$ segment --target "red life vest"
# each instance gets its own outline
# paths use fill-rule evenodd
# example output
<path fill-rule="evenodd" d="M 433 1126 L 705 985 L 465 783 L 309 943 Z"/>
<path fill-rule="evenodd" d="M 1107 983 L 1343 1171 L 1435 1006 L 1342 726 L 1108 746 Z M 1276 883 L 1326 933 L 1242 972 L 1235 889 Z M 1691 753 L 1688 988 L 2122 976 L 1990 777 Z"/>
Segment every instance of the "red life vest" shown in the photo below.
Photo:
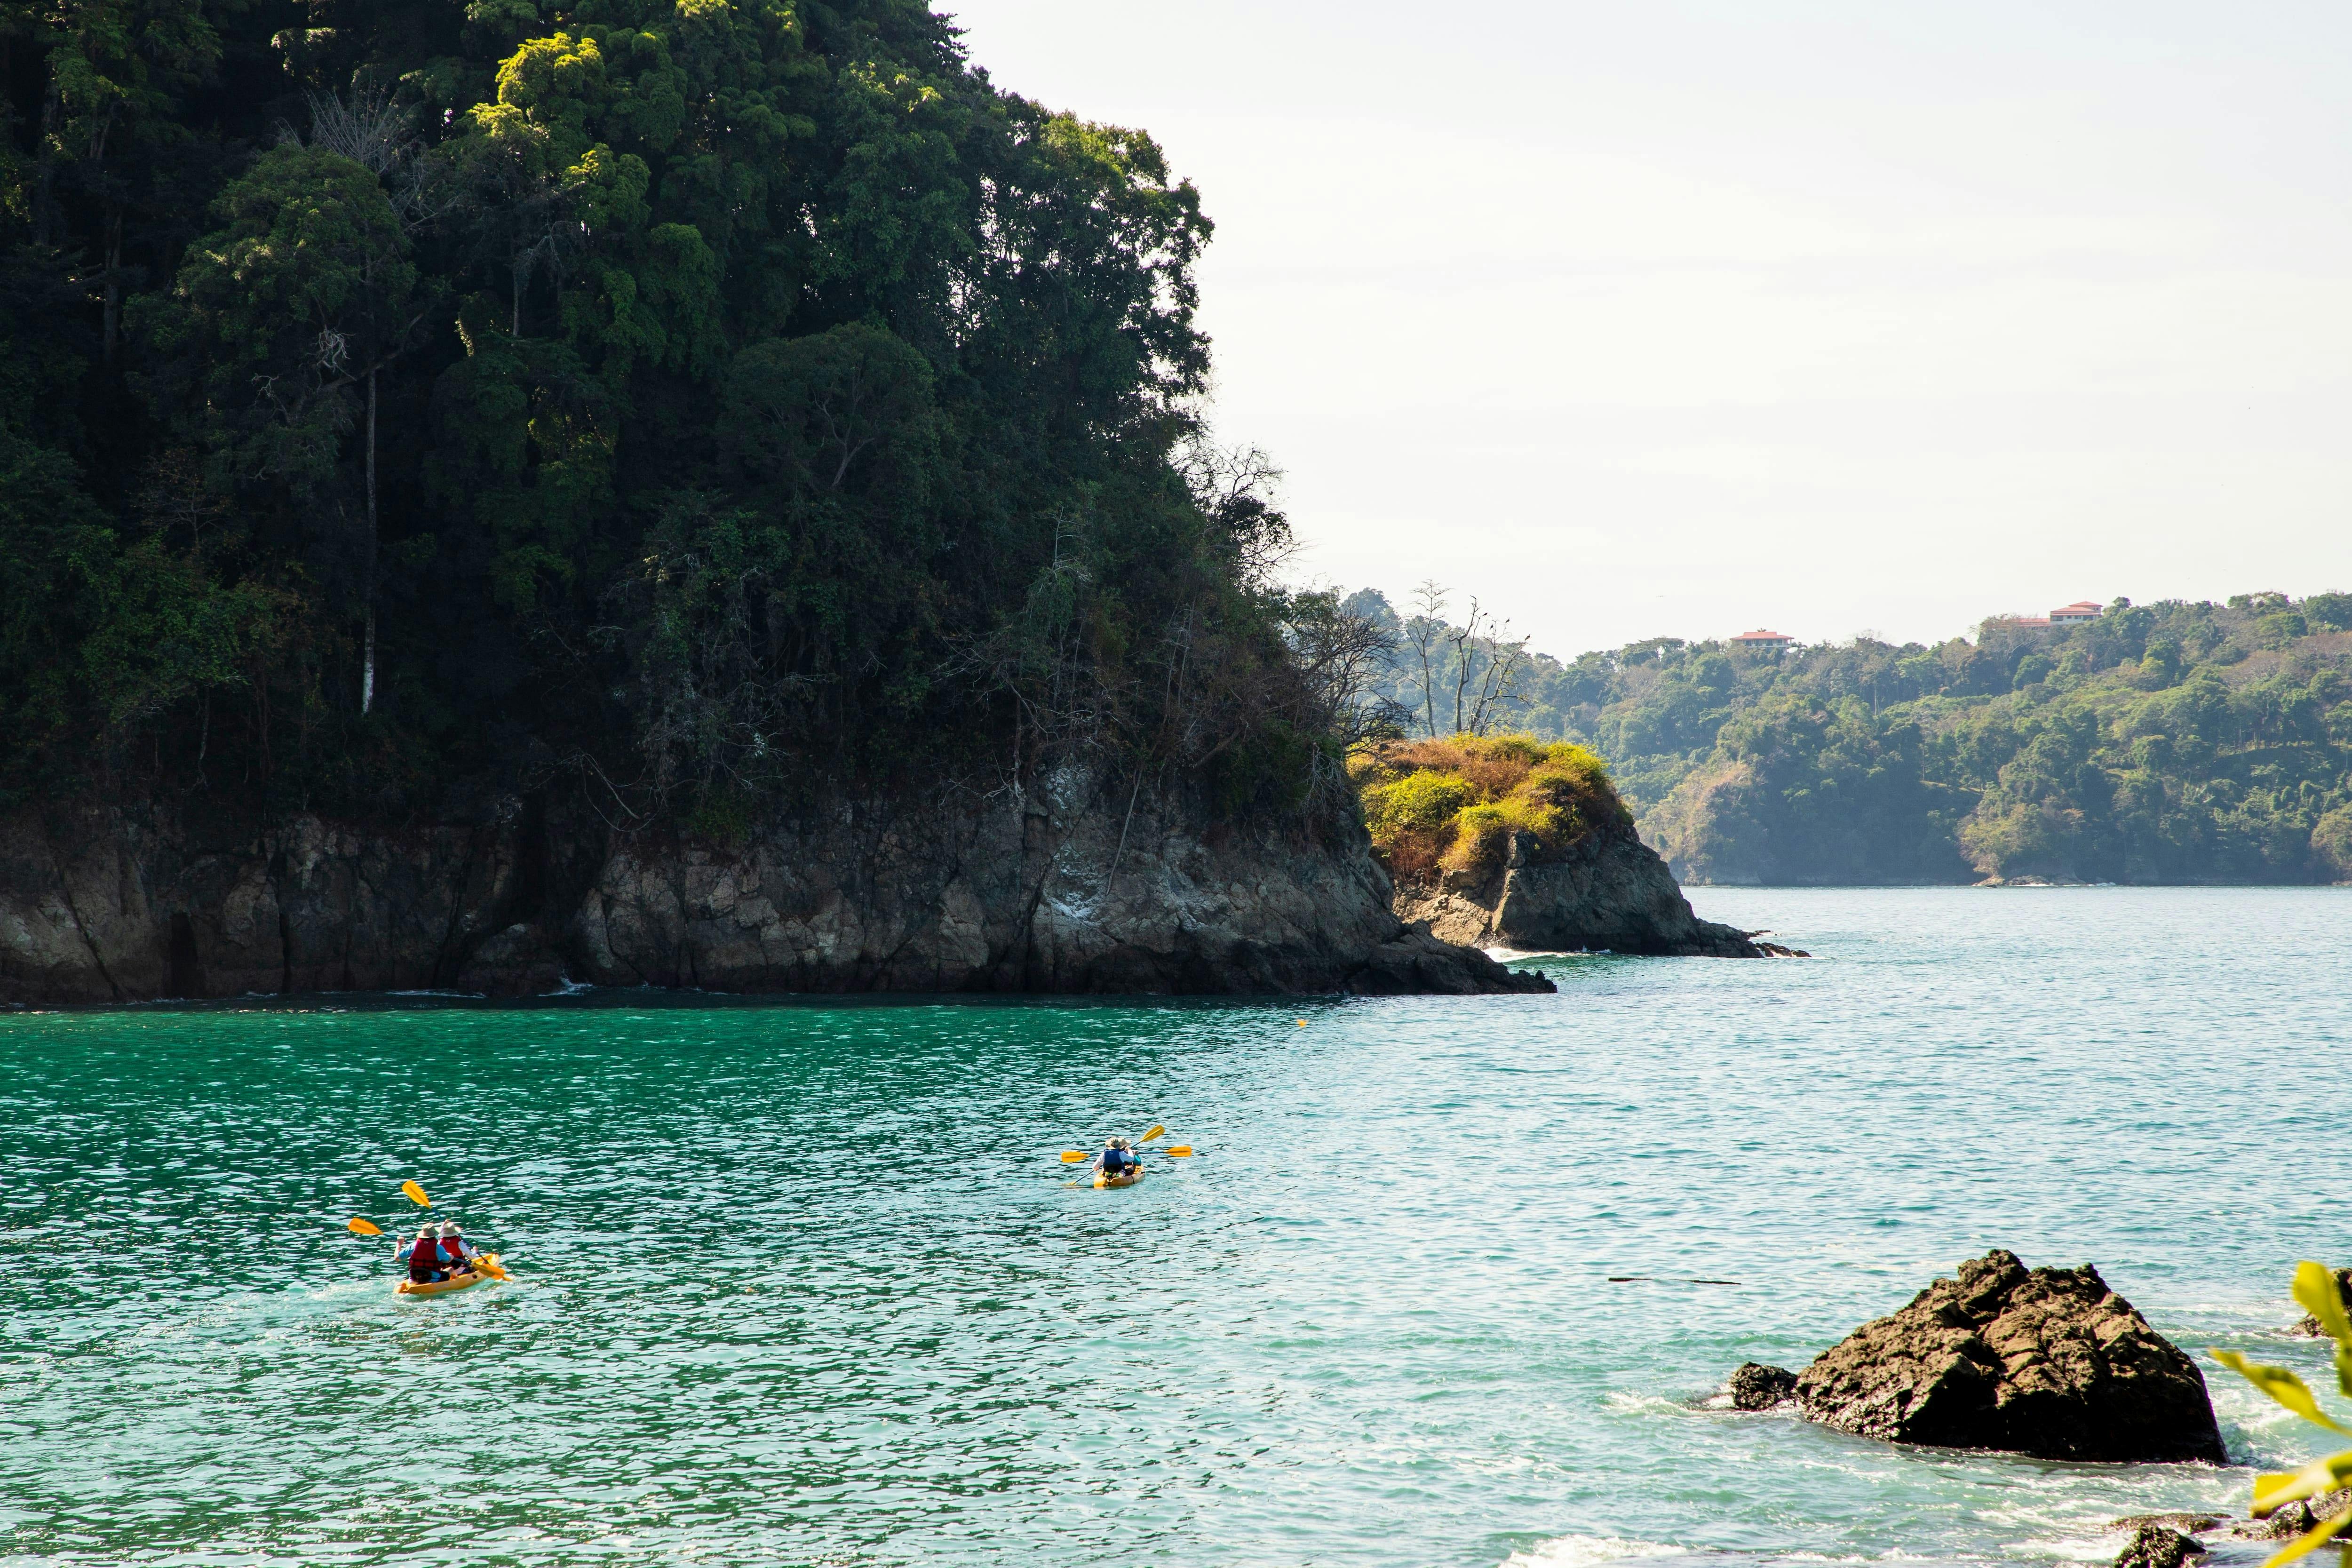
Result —
<path fill-rule="evenodd" d="M 420 1237 L 410 1248 L 408 1260 L 412 1277 L 421 1279 L 440 1268 L 438 1244 L 434 1237 Z"/>
<path fill-rule="evenodd" d="M 453 1235 L 441 1237 L 439 1245 L 442 1255 L 451 1264 L 463 1263 L 465 1256 L 463 1243 L 459 1237 Z"/>

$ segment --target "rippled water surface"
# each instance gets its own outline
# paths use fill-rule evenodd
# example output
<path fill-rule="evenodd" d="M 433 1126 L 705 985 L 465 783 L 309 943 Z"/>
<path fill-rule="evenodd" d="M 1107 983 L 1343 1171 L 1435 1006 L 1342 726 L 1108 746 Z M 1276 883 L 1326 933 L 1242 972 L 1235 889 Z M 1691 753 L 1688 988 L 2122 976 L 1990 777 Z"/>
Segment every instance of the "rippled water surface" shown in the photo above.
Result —
<path fill-rule="evenodd" d="M 1698 891 L 1699 910 L 1813 950 L 1814 962 L 1551 960 L 1558 996 L 1261 1005 L 703 1005 L 632 994 L 520 1009 L 419 1003 L 0 1016 L 0 1563 L 143 1563 L 1524 1564 L 1676 1552 L 1727 1563 L 1918 1557 L 1978 1563 L 2104 1560 L 2118 1513 L 2245 1504 L 2246 1469 L 2074 1466 L 1893 1447 L 1705 1404 L 1739 1361 L 1801 1362 L 1967 1257 L 2005 1245 L 2036 1264 L 2093 1262 L 2166 1333 L 2316 1367 L 2284 1286 L 2297 1257 L 2352 1258 L 2344 1201 L 2352 889 L 1953 891 Z M 411 1175 L 506 1256 L 516 1280 L 433 1301 L 395 1299 L 386 1247 L 344 1232 L 349 1215 L 400 1222 Z M 1071 1186 L 1055 1152 L 1158 1120 L 1202 1152 L 1123 1193 Z M 2212 1385 L 2233 1457 L 2273 1465 L 2317 1447 L 2218 1376 Z"/>

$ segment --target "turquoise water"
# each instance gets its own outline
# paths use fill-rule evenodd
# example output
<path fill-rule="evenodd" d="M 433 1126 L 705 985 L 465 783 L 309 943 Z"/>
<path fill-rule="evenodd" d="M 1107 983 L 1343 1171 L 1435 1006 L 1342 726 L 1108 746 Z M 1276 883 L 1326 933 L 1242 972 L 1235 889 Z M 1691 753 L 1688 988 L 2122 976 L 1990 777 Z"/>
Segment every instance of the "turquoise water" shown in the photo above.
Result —
<path fill-rule="evenodd" d="M 2318 1366 L 2284 1288 L 2297 1257 L 2352 1258 L 2345 1219 L 2344 1073 L 2352 890 L 1698 891 L 1701 914 L 1777 930 L 1815 962 L 1551 960 L 1557 996 L 1258 1005 L 683 1005 L 637 994 L 514 1009 L 415 1003 L 0 1016 L 0 1563 L 160 1563 L 1572 1564 L 1670 1552 L 1724 1564 L 1922 1558 L 1979 1564 L 2105 1560 L 2117 1513 L 2244 1504 L 2246 1469 L 2077 1466 L 1896 1448 L 1706 1404 L 1742 1359 L 1797 1364 L 1963 1258 L 2003 1244 L 2034 1263 L 2093 1263 L 2172 1337 Z M 386 1247 L 344 1232 L 350 1215 L 400 1221 L 410 1175 L 507 1257 L 517 1280 L 427 1302 L 394 1298 Z M 1159 1119 L 1202 1151 L 1125 1193 L 1072 1187 L 1055 1152 Z M 2232 1457 L 2273 1465 L 2319 1447 L 2216 1376 Z"/>

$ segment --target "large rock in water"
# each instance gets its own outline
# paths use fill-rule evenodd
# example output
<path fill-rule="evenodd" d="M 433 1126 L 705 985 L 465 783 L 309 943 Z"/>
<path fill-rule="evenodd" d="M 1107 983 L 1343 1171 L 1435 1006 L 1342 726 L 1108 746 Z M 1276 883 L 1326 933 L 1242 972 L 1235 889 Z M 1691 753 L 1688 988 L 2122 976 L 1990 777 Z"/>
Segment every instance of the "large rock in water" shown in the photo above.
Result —
<path fill-rule="evenodd" d="M 1806 1417 L 1843 1431 L 1906 1443 L 2015 1451 L 2042 1458 L 2093 1461 L 2189 1460 L 2227 1462 L 2203 1378 L 2186 1354 L 2160 1336 L 2090 1268 L 2030 1270 L 2010 1251 L 1996 1250 L 1960 1267 L 1957 1279 L 1939 1279 L 1899 1311 L 1864 1325 L 1814 1361 L 1799 1377 L 1796 1394 Z"/>
<path fill-rule="evenodd" d="M 1099 773 L 1074 765 L 1050 769 L 1024 791 L 933 791 L 829 802 L 756 825 L 735 844 L 613 831 L 584 804 L 549 795 L 486 797 L 435 824 L 393 826 L 247 815 L 240 802 L 38 807 L 0 820 L 0 1003 L 53 1004 L 284 992 L 448 988 L 501 995 L 547 992 L 570 980 L 742 992 L 980 991 L 1225 994 L 1552 991 L 1550 982 L 1406 927 L 1391 910 L 1391 886 L 1359 824 L 1218 823 L 1196 803 L 1117 789 Z"/>
<path fill-rule="evenodd" d="M 1532 835 L 1514 834 L 1507 864 L 1485 872 L 1433 872 L 1399 885 L 1395 911 L 1407 921 L 1424 921 L 1441 940 L 1477 947 L 1501 946 L 1526 952 L 1599 951 L 1647 955 L 1763 957 L 1766 951 L 1736 928 L 1697 919 L 1665 865 L 1627 823 L 1611 821 L 1595 827 L 1555 855 L 1539 854 Z"/>

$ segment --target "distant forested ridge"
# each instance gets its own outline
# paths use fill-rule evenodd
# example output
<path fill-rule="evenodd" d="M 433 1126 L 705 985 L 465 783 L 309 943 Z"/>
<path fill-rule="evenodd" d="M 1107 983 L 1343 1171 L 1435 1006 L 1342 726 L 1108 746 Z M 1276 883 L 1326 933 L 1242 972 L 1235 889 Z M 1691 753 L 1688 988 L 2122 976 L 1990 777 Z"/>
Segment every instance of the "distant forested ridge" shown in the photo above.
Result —
<path fill-rule="evenodd" d="M 2133 882 L 2297 883 L 2352 880 L 2352 594 L 2242 594 L 2223 603 L 2113 603 L 2093 621 L 2049 626 L 2009 616 L 1986 620 L 1974 639 L 1895 646 L 1871 639 L 1779 652 L 1662 637 L 1562 662 L 1438 616 L 1400 616 L 1382 595 L 1365 590 L 1345 603 L 1398 639 L 1375 695 L 1407 732 L 1443 731 L 1458 725 L 1576 741 L 1601 752 L 1644 835 L 1685 881 L 1794 884 L 1954 882 L 1985 879 Z M 1434 650 L 1426 677 L 1415 647 Z"/>
<path fill-rule="evenodd" d="M 1194 268 L 1211 225 L 1146 133 L 1082 121 L 1001 89 L 967 59 L 950 22 L 911 0 L 47 0 L 0 6 L 0 807 L 86 794 L 415 818 L 459 795 L 569 783 L 616 823 L 680 820 L 725 836 L 769 801 L 848 778 L 1014 777 L 1074 747 L 1139 775 L 1206 789 L 1224 810 L 1295 806 L 1339 767 L 1314 652 L 1333 606 L 1269 584 L 1286 526 L 1262 495 L 1263 466 L 1210 445 L 1197 413 L 1209 348 L 1194 326 Z"/>

